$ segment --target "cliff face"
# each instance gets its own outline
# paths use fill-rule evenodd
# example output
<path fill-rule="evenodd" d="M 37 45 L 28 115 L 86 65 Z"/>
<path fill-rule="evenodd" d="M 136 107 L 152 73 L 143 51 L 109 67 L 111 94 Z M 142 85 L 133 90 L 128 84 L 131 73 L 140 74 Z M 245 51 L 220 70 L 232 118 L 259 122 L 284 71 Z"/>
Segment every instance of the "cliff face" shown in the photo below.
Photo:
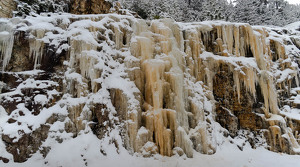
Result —
<path fill-rule="evenodd" d="M 0 17 L 5 18 L 10 18 L 14 16 L 19 16 L 34 15 L 42 13 L 49 13 L 47 12 L 56 13 L 61 13 L 63 12 L 75 14 L 105 14 L 110 12 L 113 5 L 109 2 L 105 0 L 28 0 L 2 0 L 0 3 Z M 116 5 L 116 9 L 121 7 Z"/>
<path fill-rule="evenodd" d="M 1 80 L 0 111 L 1 159 L 5 161 L 13 160 L 17 162 L 24 162 L 34 154 L 39 153 L 46 159 L 54 143 L 63 143 L 69 139 L 92 134 L 96 135 L 101 143 L 98 154 L 107 155 L 106 144 L 115 146 L 117 153 L 124 148 L 132 153 L 136 152 L 146 157 L 151 156 L 157 153 L 168 156 L 176 155 L 193 157 L 194 150 L 204 154 L 214 154 L 225 139 L 229 139 L 242 150 L 245 143 L 250 143 L 253 148 L 262 146 L 272 151 L 299 154 L 299 93 L 298 80 L 299 32 L 282 28 L 252 27 L 247 24 L 239 24 L 223 22 L 177 23 L 169 19 L 148 21 L 137 19 L 131 16 L 111 14 L 107 15 L 84 15 L 78 16 L 66 14 L 59 15 L 53 14 L 49 16 L 28 17 L 23 19 L 0 20 Z M 243 143 L 234 143 L 234 138 L 242 139 Z"/>
<path fill-rule="evenodd" d="M 100 14 L 109 13 L 109 11 L 112 6 L 112 4 L 111 3 L 104 0 L 72 0 L 70 1 L 71 11 L 69 12 L 76 14 Z"/>

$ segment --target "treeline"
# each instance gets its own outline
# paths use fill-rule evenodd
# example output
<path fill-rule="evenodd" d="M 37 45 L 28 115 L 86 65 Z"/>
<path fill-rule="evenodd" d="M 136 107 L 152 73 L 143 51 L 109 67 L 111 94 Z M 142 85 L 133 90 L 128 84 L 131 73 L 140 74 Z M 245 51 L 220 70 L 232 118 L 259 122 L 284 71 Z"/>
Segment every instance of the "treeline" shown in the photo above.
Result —
<path fill-rule="evenodd" d="M 222 20 L 234 22 L 245 22 L 254 25 L 272 25 L 283 26 L 293 22 L 300 21 L 300 5 L 293 5 L 284 0 L 237 0 L 229 2 L 226 0 L 121 0 L 122 3 L 125 8 L 135 11 L 144 19 L 155 19 L 168 17 L 173 18 L 177 21 L 188 22 L 195 21 L 218 20 Z"/>
<path fill-rule="evenodd" d="M 234 22 L 245 22 L 254 25 L 272 25 L 283 26 L 293 22 L 300 21 L 300 5 L 292 5 L 284 0 L 236 0 L 228 2 L 227 0 L 106 0 L 112 2 L 120 1 L 123 7 L 136 12 L 144 19 L 156 19 L 169 17 L 182 22 L 206 21 L 207 20 L 222 20 Z M 15 16 L 33 15 L 45 12 L 69 12 L 69 8 L 72 3 L 72 0 L 15 0 L 18 5 L 17 9 L 15 12 Z M 92 0 L 85 0 L 90 1 Z"/>

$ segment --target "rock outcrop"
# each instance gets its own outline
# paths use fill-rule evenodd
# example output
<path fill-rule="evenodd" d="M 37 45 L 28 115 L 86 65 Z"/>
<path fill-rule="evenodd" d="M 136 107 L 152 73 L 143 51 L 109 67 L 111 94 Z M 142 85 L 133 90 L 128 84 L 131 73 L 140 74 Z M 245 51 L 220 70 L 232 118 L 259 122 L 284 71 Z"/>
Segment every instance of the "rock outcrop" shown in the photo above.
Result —
<path fill-rule="evenodd" d="M 13 16 L 13 12 L 16 8 L 16 4 L 14 0 L 1 0 L 0 3 L 0 19 L 1 17 L 5 18 L 9 18 Z"/>
<path fill-rule="evenodd" d="M 56 13 L 61 13 L 63 12 L 75 14 L 106 14 L 112 12 L 111 9 L 113 7 L 112 3 L 105 0 L 44 0 L 34 0 L 30 1 L 26 0 L 2 0 L 0 3 L 0 17 L 5 18 L 10 18 L 14 15 L 21 16 L 51 12 Z M 114 10 L 118 11 L 121 8 L 118 2 Z"/>
<path fill-rule="evenodd" d="M 71 0 L 70 7 L 71 5 L 70 12 L 70 13 L 77 14 L 102 14 L 109 13 L 110 9 L 111 9 L 112 5 L 111 3 L 105 0 Z"/>
<path fill-rule="evenodd" d="M 137 152 L 146 157 L 157 153 L 167 156 L 184 154 L 188 157 L 193 157 L 194 150 L 206 154 L 214 154 L 224 138 L 230 139 L 242 136 L 253 148 L 264 146 L 271 151 L 299 154 L 299 119 L 298 100 L 299 96 L 298 69 L 299 49 L 293 43 L 298 40 L 299 32 L 265 27 L 253 27 L 249 25 L 223 22 L 177 23 L 170 19 L 147 21 L 124 15 L 113 14 L 84 16 L 64 14 L 49 14 L 49 15 L 1 21 L 0 25 L 1 77 L 0 113 L 6 115 L 0 129 L 1 139 L 5 144 L 7 152 L 13 155 L 14 161 L 19 162 L 25 161 L 38 151 L 46 158 L 53 143 L 61 143 L 68 138 L 93 133 L 101 140 L 108 140 L 118 149 L 123 146 L 131 153 Z M 77 1 L 72 4 L 77 5 L 75 13 L 95 12 L 99 8 L 84 12 L 81 7 L 85 8 L 89 1 Z M 105 149 L 101 147 L 99 153 L 107 154 Z M 10 158 L 0 155 L 0 159 L 6 160 Z M 107 8 L 100 5 L 103 13 Z M 121 136 L 122 142 L 116 139 Z M 241 150 L 243 146 L 237 145 Z"/>

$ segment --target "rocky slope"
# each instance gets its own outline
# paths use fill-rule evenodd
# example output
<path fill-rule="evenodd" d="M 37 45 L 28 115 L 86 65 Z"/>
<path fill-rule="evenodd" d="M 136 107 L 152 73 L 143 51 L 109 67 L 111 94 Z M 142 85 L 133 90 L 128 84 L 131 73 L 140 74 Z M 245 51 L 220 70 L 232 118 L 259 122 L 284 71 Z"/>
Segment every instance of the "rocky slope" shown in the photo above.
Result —
<path fill-rule="evenodd" d="M 95 135 L 100 142 L 97 154 L 107 155 L 111 152 L 106 145 L 112 146 L 118 154 L 125 149 L 132 154 L 148 157 L 158 154 L 169 156 L 177 155 L 192 158 L 196 151 L 205 154 L 214 154 L 227 138 L 241 149 L 248 143 L 254 148 L 263 147 L 272 151 L 293 154 L 299 154 L 300 102 L 300 94 L 298 69 L 300 32 L 296 28 L 254 27 L 244 24 L 221 22 L 177 23 L 170 19 L 148 21 L 137 19 L 131 15 L 105 14 L 95 15 L 43 14 L 36 17 L 0 19 L 1 80 L 0 109 L 0 159 L 4 162 L 12 161 L 23 162 L 38 154 L 46 159 L 53 149 L 54 145 L 62 145 L 72 138 L 88 138 Z"/>

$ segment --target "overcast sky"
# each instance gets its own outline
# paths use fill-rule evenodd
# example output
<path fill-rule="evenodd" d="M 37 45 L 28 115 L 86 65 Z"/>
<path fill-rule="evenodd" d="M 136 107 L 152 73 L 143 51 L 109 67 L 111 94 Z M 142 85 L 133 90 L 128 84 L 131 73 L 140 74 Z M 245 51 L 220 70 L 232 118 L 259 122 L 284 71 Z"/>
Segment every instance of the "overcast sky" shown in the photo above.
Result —
<path fill-rule="evenodd" d="M 287 1 L 291 4 L 300 4 L 300 0 L 285 0 Z M 230 0 L 227 1 L 229 2 Z"/>
<path fill-rule="evenodd" d="M 300 0 L 286 0 L 291 4 L 300 4 Z"/>

